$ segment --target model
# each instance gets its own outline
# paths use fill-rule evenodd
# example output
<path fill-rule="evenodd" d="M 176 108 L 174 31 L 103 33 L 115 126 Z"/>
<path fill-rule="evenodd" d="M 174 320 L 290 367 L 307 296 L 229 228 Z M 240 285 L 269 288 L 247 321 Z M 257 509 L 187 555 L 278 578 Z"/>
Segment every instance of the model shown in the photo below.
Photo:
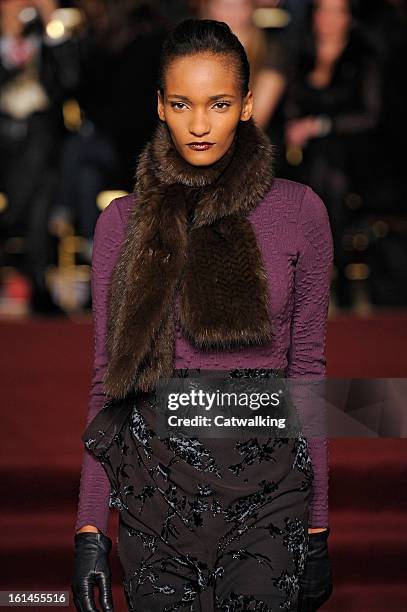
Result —
<path fill-rule="evenodd" d="M 107 533 L 109 507 L 119 510 L 118 551 L 124 574 L 123 583 L 129 611 L 315 610 L 331 595 L 332 583 L 328 551 L 327 438 L 249 438 L 242 444 L 231 438 L 189 438 L 157 436 L 156 384 L 164 377 L 194 377 L 219 372 L 228 377 L 254 378 L 324 376 L 326 327 L 333 255 L 332 236 L 325 204 L 308 186 L 273 176 L 273 145 L 252 118 L 253 97 L 249 87 L 249 64 L 242 44 L 223 21 L 187 19 L 173 29 L 163 45 L 157 94 L 159 118 L 155 132 L 138 159 L 134 194 L 113 200 L 100 216 L 95 231 L 92 273 L 95 345 L 95 365 L 87 427 L 82 437 L 85 447 L 76 530 L 72 589 L 77 610 L 95 610 L 97 594 L 102 610 L 113 610 L 109 556 L 112 543 Z"/>

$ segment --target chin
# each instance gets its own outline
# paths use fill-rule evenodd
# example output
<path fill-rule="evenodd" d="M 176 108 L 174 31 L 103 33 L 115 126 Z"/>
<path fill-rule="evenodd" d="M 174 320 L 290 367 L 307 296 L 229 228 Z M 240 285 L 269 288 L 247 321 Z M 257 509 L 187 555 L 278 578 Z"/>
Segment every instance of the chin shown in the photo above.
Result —
<path fill-rule="evenodd" d="M 221 156 L 214 154 L 213 150 L 203 151 L 191 151 L 189 148 L 186 152 L 188 156 L 184 156 L 187 161 L 191 164 L 197 166 L 205 166 L 210 165 L 216 162 Z"/>

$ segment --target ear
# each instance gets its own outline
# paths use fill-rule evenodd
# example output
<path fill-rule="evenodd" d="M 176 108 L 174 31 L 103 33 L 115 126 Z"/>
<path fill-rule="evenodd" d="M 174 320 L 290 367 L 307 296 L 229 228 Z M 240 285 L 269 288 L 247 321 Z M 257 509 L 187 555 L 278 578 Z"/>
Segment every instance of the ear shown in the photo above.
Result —
<path fill-rule="evenodd" d="M 244 99 L 240 118 L 243 122 L 249 120 L 252 115 L 253 109 L 253 95 L 251 90 L 250 89 Z"/>
<path fill-rule="evenodd" d="M 159 118 L 163 121 L 165 121 L 164 102 L 159 89 L 157 89 L 157 110 Z"/>

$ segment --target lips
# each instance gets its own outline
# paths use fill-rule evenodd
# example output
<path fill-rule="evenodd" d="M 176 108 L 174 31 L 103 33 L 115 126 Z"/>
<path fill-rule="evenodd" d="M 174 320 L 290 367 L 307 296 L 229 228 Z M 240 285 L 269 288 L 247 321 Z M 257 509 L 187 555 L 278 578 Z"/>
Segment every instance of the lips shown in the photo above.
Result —
<path fill-rule="evenodd" d="M 204 142 L 201 143 L 199 142 L 195 143 L 190 143 L 186 146 L 189 146 L 191 149 L 199 151 L 206 150 L 213 146 L 214 143 Z"/>

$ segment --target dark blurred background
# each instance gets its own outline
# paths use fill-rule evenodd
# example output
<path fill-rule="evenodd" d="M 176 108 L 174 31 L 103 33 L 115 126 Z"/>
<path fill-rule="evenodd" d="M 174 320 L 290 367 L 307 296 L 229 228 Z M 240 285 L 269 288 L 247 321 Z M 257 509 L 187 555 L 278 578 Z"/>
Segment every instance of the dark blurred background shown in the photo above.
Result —
<path fill-rule="evenodd" d="M 114 197 L 131 191 L 137 157 L 156 125 L 156 74 L 161 44 L 167 32 L 180 20 L 192 15 L 226 21 L 244 44 L 251 64 L 251 85 L 255 98 L 254 118 L 276 145 L 277 175 L 309 184 L 323 198 L 329 213 L 335 244 L 335 264 L 330 315 L 340 309 L 364 314 L 378 308 L 407 306 L 407 220 L 404 201 L 406 174 L 402 163 L 405 146 L 406 8 L 405 0 L 265 0 L 172 0 L 167 2 L 132 0 L 0 0 L 0 315 L 67 315 L 91 311 L 89 283 L 93 233 L 98 214 Z"/>

